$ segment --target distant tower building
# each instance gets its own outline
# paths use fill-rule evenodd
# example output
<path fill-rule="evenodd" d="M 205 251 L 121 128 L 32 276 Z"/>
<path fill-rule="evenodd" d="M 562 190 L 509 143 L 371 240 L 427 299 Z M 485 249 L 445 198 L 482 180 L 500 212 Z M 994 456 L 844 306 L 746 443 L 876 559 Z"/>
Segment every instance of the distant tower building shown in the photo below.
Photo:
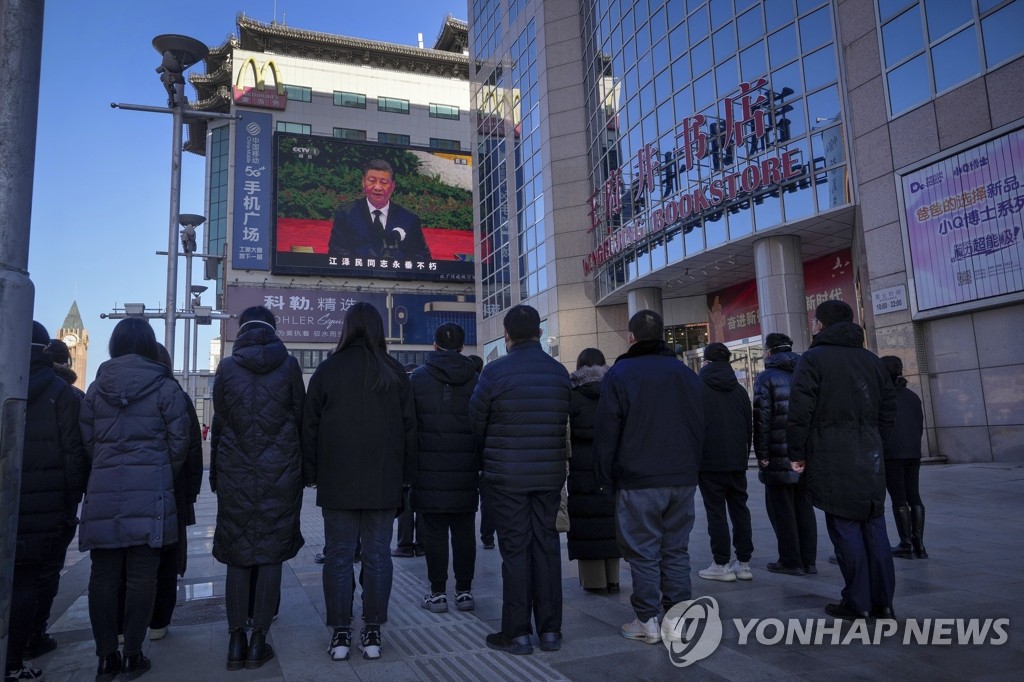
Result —
<path fill-rule="evenodd" d="M 58 337 L 68 346 L 71 360 L 71 368 L 78 374 L 74 385 L 84 391 L 86 387 L 87 353 L 89 342 L 89 337 L 75 300 L 72 305 L 58 333 Z"/>

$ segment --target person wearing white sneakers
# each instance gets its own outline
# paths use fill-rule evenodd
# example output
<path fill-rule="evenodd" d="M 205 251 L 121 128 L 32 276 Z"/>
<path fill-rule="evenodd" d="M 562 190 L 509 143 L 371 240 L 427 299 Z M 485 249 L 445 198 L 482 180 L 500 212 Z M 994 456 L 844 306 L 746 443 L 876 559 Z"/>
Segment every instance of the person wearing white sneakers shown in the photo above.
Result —
<path fill-rule="evenodd" d="M 704 447 L 699 476 L 699 485 L 706 513 L 713 563 L 706 569 L 698 571 L 701 578 L 728 582 L 753 579 L 749 564 L 753 550 L 750 514 L 747 505 L 747 463 L 752 442 L 752 411 L 750 399 L 745 389 L 739 383 L 729 361 L 731 353 L 723 343 L 711 343 L 704 350 L 704 363 L 699 373 L 704 385 L 704 406 L 706 415 Z M 732 521 L 732 543 L 735 547 L 736 561 L 731 563 L 729 520 Z"/>
<path fill-rule="evenodd" d="M 701 382 L 694 372 L 678 359 L 665 342 L 662 316 L 653 310 L 640 310 L 628 321 L 630 348 L 606 373 L 597 413 L 593 444 L 594 476 L 600 490 L 615 490 L 617 539 L 622 557 L 629 563 L 633 587 L 631 601 L 636 617 L 620 629 L 623 637 L 652 644 L 662 641 L 658 615 L 692 596 L 688 543 L 694 520 L 694 500 L 704 436 L 704 411 Z"/>

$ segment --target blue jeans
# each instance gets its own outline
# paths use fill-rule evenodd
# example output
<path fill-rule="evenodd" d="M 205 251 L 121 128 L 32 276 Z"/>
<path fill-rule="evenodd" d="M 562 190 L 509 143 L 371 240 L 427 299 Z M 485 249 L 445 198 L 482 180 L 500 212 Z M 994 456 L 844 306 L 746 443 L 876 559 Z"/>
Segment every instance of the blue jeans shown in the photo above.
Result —
<path fill-rule="evenodd" d="M 325 533 L 323 584 L 327 613 L 327 626 L 332 627 L 350 627 L 353 613 L 354 579 L 353 567 L 357 544 L 361 541 L 362 564 L 363 622 L 367 625 L 380 625 L 387 621 L 388 606 L 392 587 L 393 567 L 390 551 L 390 544 L 395 515 L 395 509 L 375 510 L 338 510 L 322 509 Z"/>
<path fill-rule="evenodd" d="M 646 621 L 680 602 L 691 599 L 690 567 L 688 549 L 689 537 L 694 524 L 694 498 L 696 486 L 676 486 L 663 488 L 639 489 L 620 489 L 616 496 L 616 528 L 618 544 L 623 558 L 629 563 L 633 582 L 631 604 L 640 621 Z"/>

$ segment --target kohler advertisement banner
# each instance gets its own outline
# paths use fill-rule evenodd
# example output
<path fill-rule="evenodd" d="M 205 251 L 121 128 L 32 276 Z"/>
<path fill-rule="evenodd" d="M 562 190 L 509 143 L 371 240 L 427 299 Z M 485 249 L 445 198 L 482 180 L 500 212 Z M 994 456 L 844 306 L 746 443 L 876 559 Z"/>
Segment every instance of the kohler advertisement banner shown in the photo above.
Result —
<path fill-rule="evenodd" d="M 456 322 L 466 331 L 466 345 L 476 345 L 475 310 L 472 296 L 436 294 L 432 292 L 392 294 L 390 298 L 386 292 L 356 291 L 326 291 L 314 288 L 297 288 L 246 286 L 228 286 L 227 291 L 227 309 L 233 317 L 225 323 L 225 340 L 234 341 L 238 334 L 238 317 L 246 308 L 259 305 L 268 308 L 275 316 L 278 336 L 285 342 L 315 343 L 320 342 L 337 343 L 347 311 L 357 302 L 369 303 L 375 307 L 383 318 L 385 334 L 392 339 L 401 339 L 401 343 L 427 345 L 432 344 L 436 327 L 445 322 Z"/>
<path fill-rule="evenodd" d="M 995 297 L 1024 291 L 1024 245 L 1021 228 L 1024 217 L 1024 130 L 1017 130 L 902 176 L 902 184 L 907 234 L 914 279 L 913 287 L 917 310 L 923 312 L 957 304 L 980 302 Z"/>
<path fill-rule="evenodd" d="M 250 270 L 269 270 L 272 219 L 273 157 L 271 144 L 273 131 L 272 116 L 266 113 L 253 112 L 239 109 L 240 118 L 236 123 L 233 221 L 230 247 L 232 268 Z"/>

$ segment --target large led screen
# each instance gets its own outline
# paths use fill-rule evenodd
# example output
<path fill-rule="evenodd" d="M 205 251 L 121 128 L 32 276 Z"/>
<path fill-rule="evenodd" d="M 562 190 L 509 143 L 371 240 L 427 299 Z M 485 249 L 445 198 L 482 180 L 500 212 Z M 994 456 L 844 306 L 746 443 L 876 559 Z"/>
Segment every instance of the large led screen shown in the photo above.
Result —
<path fill-rule="evenodd" d="M 470 156 L 464 153 L 403 147 L 275 132 L 275 208 L 276 222 L 272 269 L 274 273 L 407 280 L 472 281 L 474 271 L 471 175 Z"/>

